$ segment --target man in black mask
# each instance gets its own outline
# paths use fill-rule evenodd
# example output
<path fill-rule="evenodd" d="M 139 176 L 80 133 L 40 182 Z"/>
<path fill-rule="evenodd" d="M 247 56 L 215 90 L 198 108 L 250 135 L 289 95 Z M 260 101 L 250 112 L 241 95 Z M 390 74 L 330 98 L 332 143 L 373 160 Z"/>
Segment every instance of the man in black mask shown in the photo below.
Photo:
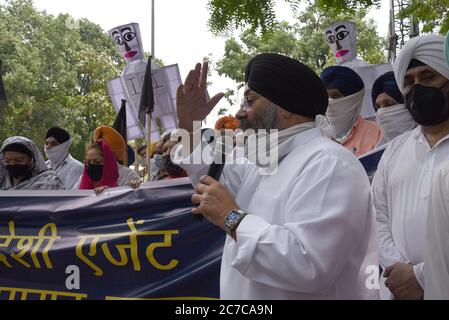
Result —
<path fill-rule="evenodd" d="M 449 158 L 449 68 L 444 59 L 444 37 L 436 35 L 424 35 L 410 40 L 401 51 L 395 63 L 394 69 L 398 86 L 405 98 L 405 104 L 411 115 L 418 124 L 417 128 L 397 137 L 388 146 L 380 162 L 373 183 L 374 202 L 377 214 L 380 256 L 380 263 L 384 270 L 381 283 L 381 297 L 387 299 L 423 299 L 425 283 L 424 266 L 428 202 L 434 173 L 443 162 Z"/>

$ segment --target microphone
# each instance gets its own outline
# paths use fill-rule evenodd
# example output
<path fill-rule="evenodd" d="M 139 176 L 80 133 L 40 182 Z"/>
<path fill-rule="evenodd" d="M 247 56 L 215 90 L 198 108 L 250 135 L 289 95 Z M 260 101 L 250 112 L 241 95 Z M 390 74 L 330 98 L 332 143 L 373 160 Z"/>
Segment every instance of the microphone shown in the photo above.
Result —
<path fill-rule="evenodd" d="M 208 170 L 207 175 L 218 181 L 220 180 L 224 167 L 226 159 L 226 152 L 225 150 L 226 146 L 224 142 L 225 138 L 225 135 L 221 135 L 219 139 L 217 139 L 214 150 L 214 162 L 210 165 Z M 200 221 L 204 219 L 203 215 L 199 214 L 196 214 L 193 216 L 195 220 Z M 222 161 L 215 162 L 215 159 L 219 159 Z"/>

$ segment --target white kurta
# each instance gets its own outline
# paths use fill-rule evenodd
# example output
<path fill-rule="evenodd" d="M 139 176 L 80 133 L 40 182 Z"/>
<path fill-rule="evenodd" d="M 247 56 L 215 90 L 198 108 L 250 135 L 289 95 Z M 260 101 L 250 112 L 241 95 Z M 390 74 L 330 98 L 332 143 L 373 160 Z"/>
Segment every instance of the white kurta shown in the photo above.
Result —
<path fill-rule="evenodd" d="M 65 189 L 69 190 L 70 189 L 76 189 L 78 186 L 78 182 L 83 173 L 84 165 L 79 161 L 75 159 L 69 154 L 63 162 L 59 165 L 54 168 L 50 160 L 46 160 L 46 164 L 49 169 L 54 171 L 60 178 L 64 184 Z"/>
<path fill-rule="evenodd" d="M 449 164 L 447 161 L 435 178 L 432 188 L 432 192 L 430 196 L 429 205 L 429 212 L 427 232 L 428 237 L 427 242 L 425 264 L 425 299 L 449 300 L 449 200 L 448 196 L 449 192 Z"/>
<path fill-rule="evenodd" d="M 234 196 L 239 207 L 249 213 L 237 228 L 237 241 L 228 236 L 225 244 L 221 268 L 220 292 L 223 299 L 378 299 L 378 291 L 366 285 L 368 267 L 377 268 L 378 263 L 374 213 L 368 179 L 362 166 L 354 156 L 343 147 L 322 136 L 319 129 L 315 128 L 298 134 L 286 141 L 288 154 L 281 162 L 276 175 L 261 175 L 258 167 L 250 163 L 229 165 L 225 166 L 221 181 Z M 207 170 L 207 165 L 183 165 L 195 186 Z M 198 146 L 194 153 L 202 151 Z"/>
<path fill-rule="evenodd" d="M 398 137 L 389 144 L 380 162 L 373 181 L 373 190 L 374 202 L 377 213 L 377 221 L 380 255 L 380 263 L 384 269 L 398 262 L 412 263 L 415 274 L 422 288 L 425 286 L 424 271 L 424 261 L 428 204 L 433 176 L 436 171 L 443 161 L 449 159 L 449 135 L 444 138 L 432 148 L 421 131 L 421 126 Z M 384 286 L 385 278 L 381 276 L 381 299 L 393 299 L 392 293 Z"/>

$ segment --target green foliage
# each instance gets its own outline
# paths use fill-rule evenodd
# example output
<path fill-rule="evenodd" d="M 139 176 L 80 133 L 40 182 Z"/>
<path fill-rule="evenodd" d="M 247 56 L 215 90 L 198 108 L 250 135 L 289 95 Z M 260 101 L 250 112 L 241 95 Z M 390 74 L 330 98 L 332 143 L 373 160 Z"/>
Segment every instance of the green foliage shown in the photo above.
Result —
<path fill-rule="evenodd" d="M 270 38 L 266 39 L 260 36 L 250 29 L 245 30 L 238 39 L 231 38 L 226 41 L 224 57 L 216 63 L 216 69 L 220 75 L 226 75 L 240 84 L 244 82 L 245 67 L 249 59 L 256 54 L 264 52 L 279 53 L 295 58 L 306 64 L 319 74 L 325 67 L 336 63 L 331 50 L 324 37 L 324 29 L 334 22 L 341 20 L 350 20 L 356 22 L 358 30 L 358 56 L 371 64 L 383 63 L 386 59 L 385 52 L 387 48 L 387 40 L 377 34 L 375 23 L 371 20 L 365 20 L 365 11 L 359 11 L 354 14 L 343 14 L 333 17 L 328 16 L 325 12 L 321 11 L 315 6 L 311 5 L 302 13 L 298 17 L 298 23 L 292 26 L 285 22 L 277 23 Z"/>
<path fill-rule="evenodd" d="M 238 29 L 247 28 L 254 32 L 260 32 L 263 37 L 267 37 L 271 35 L 275 29 L 276 23 L 275 6 L 277 1 L 271 0 L 209 0 L 208 4 L 208 8 L 210 12 L 209 27 L 214 34 L 224 36 L 229 36 L 234 29 Z M 346 12 L 353 13 L 358 10 L 363 8 L 365 9 L 374 5 L 378 5 L 381 0 L 316 0 L 317 7 L 323 10 L 327 10 L 329 14 L 338 14 L 342 12 Z M 296 11 L 300 4 L 304 3 L 309 5 L 313 2 L 309 0 L 282 0 L 291 6 L 292 10 Z"/>
<path fill-rule="evenodd" d="M 250 58 L 260 53 L 266 52 L 283 54 L 297 59 L 307 65 L 319 74 L 326 67 L 336 63 L 331 50 L 324 36 L 324 31 L 327 26 L 339 20 L 351 20 L 357 24 L 358 32 L 358 53 L 359 57 L 372 64 L 382 63 L 386 61 L 387 40 L 377 34 L 375 23 L 371 20 L 365 20 L 366 10 L 358 10 L 354 13 L 347 13 L 331 16 L 325 11 L 320 9 L 315 5 L 309 5 L 298 17 L 298 22 L 292 26 L 286 22 L 276 23 L 269 38 L 261 37 L 253 29 L 248 29 L 242 32 L 238 39 L 231 38 L 226 41 L 224 57 L 216 63 L 216 69 L 219 75 L 224 75 L 236 81 L 240 90 L 244 83 L 245 67 Z M 227 90 L 225 97 L 229 105 L 235 105 L 239 102 L 235 90 Z"/>
<path fill-rule="evenodd" d="M 438 32 L 441 34 L 446 34 L 449 30 L 449 0 L 414 0 L 411 6 L 401 11 L 399 14 L 400 17 L 405 17 L 413 15 L 414 20 L 420 22 L 422 25 L 422 29 L 421 31 L 425 33 Z"/>
<path fill-rule="evenodd" d="M 123 60 L 113 43 L 101 27 L 86 20 L 80 20 L 79 28 L 72 28 L 68 21 L 72 18 L 68 15 L 53 16 L 35 9 L 31 0 L 7 0 L 0 5 L 0 29 L 2 33 L 0 40 L 0 58 L 3 62 L 4 80 L 9 102 L 5 117 L 0 124 L 0 142 L 12 135 L 23 135 L 35 141 L 39 146 L 43 146 L 45 133 L 48 128 L 57 125 L 63 127 L 71 133 L 73 142 L 72 153 L 77 159 L 83 159 L 86 144 L 90 143 L 94 129 L 100 125 L 111 125 L 115 116 L 107 88 L 107 81 L 120 75 L 120 71 L 123 67 Z"/>
<path fill-rule="evenodd" d="M 336 15 L 344 13 L 354 14 L 361 10 L 366 10 L 373 7 L 379 7 L 380 4 L 380 0 L 316 0 L 315 2 L 317 7 L 321 10 L 325 12 L 330 15 Z"/>

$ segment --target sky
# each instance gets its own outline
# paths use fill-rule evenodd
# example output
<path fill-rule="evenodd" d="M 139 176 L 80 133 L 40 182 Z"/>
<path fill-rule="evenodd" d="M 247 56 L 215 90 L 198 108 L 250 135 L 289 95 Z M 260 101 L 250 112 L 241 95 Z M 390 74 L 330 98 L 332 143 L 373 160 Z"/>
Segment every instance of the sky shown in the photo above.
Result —
<path fill-rule="evenodd" d="M 211 55 L 213 61 L 217 61 L 222 57 L 224 52 L 225 38 L 216 37 L 212 35 L 207 26 L 209 14 L 207 7 L 208 0 L 155 0 L 155 55 L 168 65 L 178 63 L 183 80 L 191 69 L 206 56 Z M 56 15 L 63 13 L 68 13 L 77 19 L 86 18 L 99 25 L 106 31 L 116 26 L 134 22 L 139 22 L 145 51 L 151 51 L 151 0 L 145 0 L 44 0 L 33 0 L 37 9 Z M 379 35 L 386 36 L 388 32 L 389 0 L 382 0 L 381 9 L 371 10 L 370 15 L 377 23 Z M 209 80 L 212 84 L 209 89 L 211 96 L 220 91 L 224 92 L 227 88 L 236 89 L 234 82 L 213 72 Z M 283 20 L 294 23 L 295 19 L 291 9 L 284 1 L 277 1 L 276 13 L 278 20 Z M 217 118 L 217 113 L 220 107 L 228 107 L 227 103 L 223 101 L 216 108 L 208 119 L 208 123 L 213 124 Z M 228 112 L 235 113 L 237 108 L 232 108 Z"/>

